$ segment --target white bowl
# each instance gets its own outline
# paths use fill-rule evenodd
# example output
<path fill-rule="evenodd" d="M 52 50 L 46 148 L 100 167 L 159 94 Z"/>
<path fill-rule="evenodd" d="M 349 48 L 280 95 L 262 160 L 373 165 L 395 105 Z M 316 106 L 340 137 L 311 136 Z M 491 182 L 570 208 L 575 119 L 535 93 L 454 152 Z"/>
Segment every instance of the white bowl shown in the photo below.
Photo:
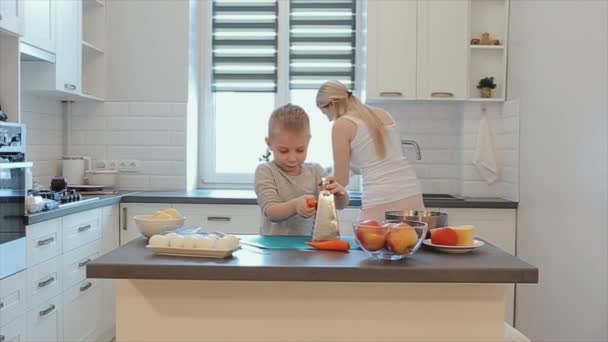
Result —
<path fill-rule="evenodd" d="M 156 234 L 160 234 L 162 230 L 169 229 L 175 229 L 179 228 L 183 226 L 186 218 L 184 217 L 177 219 L 166 220 L 162 220 L 152 219 L 153 215 L 138 215 L 134 217 L 134 219 L 137 227 L 142 234 L 148 238 Z"/>
<path fill-rule="evenodd" d="M 106 187 L 110 188 L 114 188 L 116 185 L 118 173 L 116 170 L 87 170 L 86 175 L 87 183 L 91 185 L 97 185 Z"/>

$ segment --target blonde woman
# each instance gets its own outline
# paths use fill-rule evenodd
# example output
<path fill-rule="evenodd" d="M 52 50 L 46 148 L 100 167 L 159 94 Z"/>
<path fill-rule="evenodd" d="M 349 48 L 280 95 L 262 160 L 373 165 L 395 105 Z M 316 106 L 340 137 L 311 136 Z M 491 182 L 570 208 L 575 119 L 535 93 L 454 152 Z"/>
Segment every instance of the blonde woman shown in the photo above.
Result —
<path fill-rule="evenodd" d="M 424 205 L 421 193 L 421 186 L 412 167 L 403 155 L 398 130 L 394 120 L 389 113 L 362 103 L 345 85 L 337 81 L 328 81 L 321 86 L 317 94 L 316 101 L 318 108 L 334 123 L 332 131 L 334 165 L 336 181 L 346 187 L 349 181 L 349 169 L 363 177 L 362 208 L 359 220 L 384 220 L 384 212 L 392 210 L 423 209 Z"/>

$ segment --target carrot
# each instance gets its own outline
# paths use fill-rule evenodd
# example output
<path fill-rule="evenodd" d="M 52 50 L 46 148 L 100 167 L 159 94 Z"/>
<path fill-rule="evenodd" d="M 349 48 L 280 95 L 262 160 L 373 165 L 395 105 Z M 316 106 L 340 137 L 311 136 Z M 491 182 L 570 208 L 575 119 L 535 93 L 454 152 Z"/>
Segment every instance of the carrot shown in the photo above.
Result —
<path fill-rule="evenodd" d="M 314 248 L 319 250 L 340 251 L 348 252 L 350 248 L 350 245 L 348 241 L 340 240 L 329 240 L 325 241 L 313 241 L 307 242 L 308 245 Z"/>
<path fill-rule="evenodd" d="M 317 206 L 317 199 L 313 198 L 308 198 L 306 201 L 308 208 L 316 208 Z"/>

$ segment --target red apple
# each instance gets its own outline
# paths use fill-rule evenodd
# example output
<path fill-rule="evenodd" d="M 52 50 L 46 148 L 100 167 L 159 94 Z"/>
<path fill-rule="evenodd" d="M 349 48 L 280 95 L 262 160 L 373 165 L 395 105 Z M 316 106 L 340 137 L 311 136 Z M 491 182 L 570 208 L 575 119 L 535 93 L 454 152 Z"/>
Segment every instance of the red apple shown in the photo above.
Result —
<path fill-rule="evenodd" d="M 394 253 L 401 254 L 407 253 L 418 241 L 418 236 L 414 228 L 404 223 L 401 223 L 390 229 L 386 237 L 386 246 L 388 250 Z"/>
<path fill-rule="evenodd" d="M 359 226 L 356 233 L 357 240 L 362 244 L 362 247 L 369 251 L 375 251 L 379 250 L 383 248 L 385 241 L 385 237 L 386 231 L 383 227 L 367 226 Z"/>
<path fill-rule="evenodd" d="M 372 226 L 381 227 L 381 223 L 375 220 L 366 220 L 359 223 L 359 226 Z"/>
<path fill-rule="evenodd" d="M 441 245 L 456 246 L 458 243 L 458 236 L 456 232 L 452 229 L 448 227 L 433 229 L 431 233 L 431 242 L 436 245 Z"/>

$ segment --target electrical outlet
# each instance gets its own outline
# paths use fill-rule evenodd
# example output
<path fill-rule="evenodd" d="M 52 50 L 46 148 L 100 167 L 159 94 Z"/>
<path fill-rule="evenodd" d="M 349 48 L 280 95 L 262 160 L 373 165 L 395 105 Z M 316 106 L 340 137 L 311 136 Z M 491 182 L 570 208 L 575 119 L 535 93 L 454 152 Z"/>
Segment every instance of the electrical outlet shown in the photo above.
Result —
<path fill-rule="evenodd" d="M 111 170 L 118 170 L 118 162 L 115 160 L 107 160 L 106 167 L 106 169 Z"/>
<path fill-rule="evenodd" d="M 138 160 L 119 160 L 121 161 L 117 161 L 117 166 L 119 171 L 124 172 L 139 172 L 140 170 L 140 161 Z"/>
<path fill-rule="evenodd" d="M 94 168 L 97 169 L 101 169 L 105 170 L 108 169 L 108 160 L 96 160 L 94 164 Z"/>

